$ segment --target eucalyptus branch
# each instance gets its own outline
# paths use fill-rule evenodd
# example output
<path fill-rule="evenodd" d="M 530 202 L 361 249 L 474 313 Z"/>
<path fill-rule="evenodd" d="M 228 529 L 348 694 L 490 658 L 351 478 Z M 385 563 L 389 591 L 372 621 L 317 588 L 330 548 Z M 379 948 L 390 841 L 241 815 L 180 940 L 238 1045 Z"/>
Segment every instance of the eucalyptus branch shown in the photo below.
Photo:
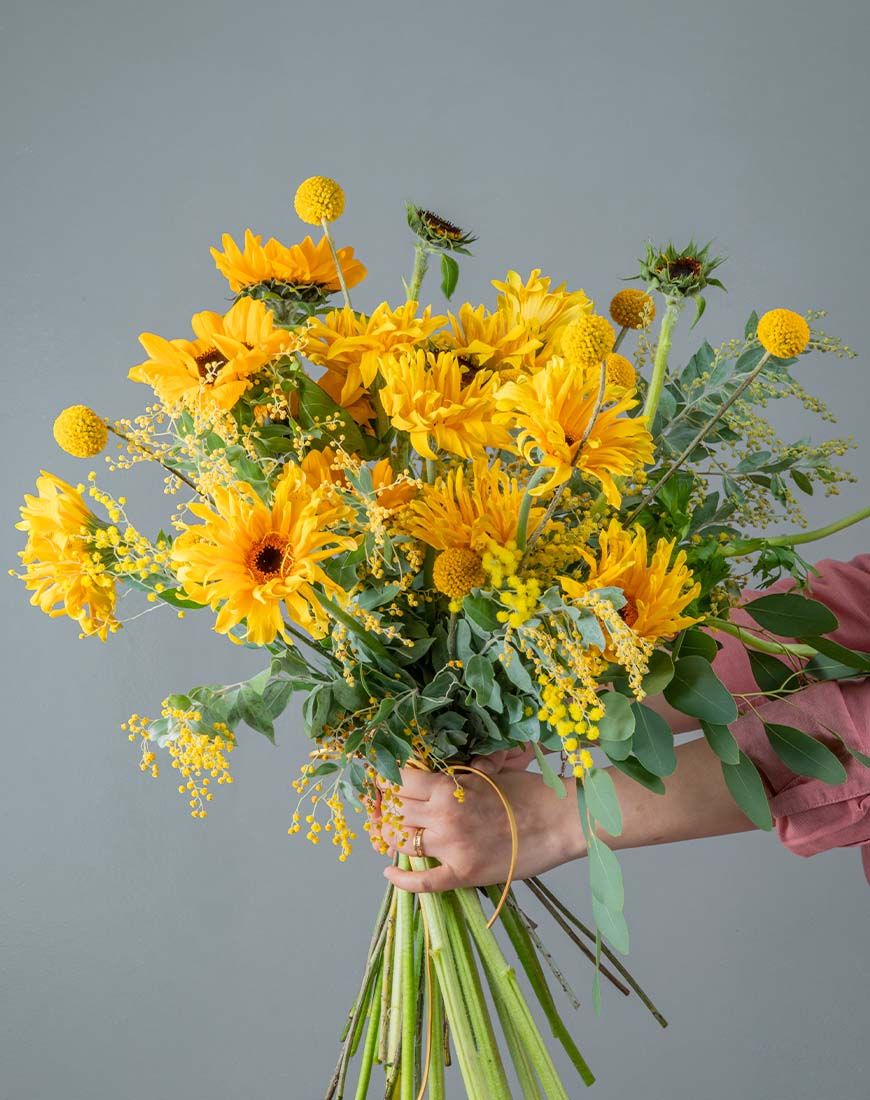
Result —
<path fill-rule="evenodd" d="M 739 543 L 735 545 L 735 549 L 726 550 L 726 553 L 735 554 L 749 553 L 767 546 L 777 546 L 788 547 L 820 540 L 847 528 L 870 517 L 870 507 L 865 507 L 825 526 L 807 531 L 788 533 L 768 538 L 746 540 L 741 549 Z M 747 542 L 751 545 L 747 549 Z"/>
<path fill-rule="evenodd" d="M 710 618 L 705 625 L 723 632 L 738 639 L 747 647 L 766 653 L 774 655 L 781 655 L 785 654 L 800 658 L 811 658 L 819 652 L 811 646 L 799 643 L 790 643 L 775 641 L 766 641 L 751 633 L 748 629 L 718 618 Z"/>

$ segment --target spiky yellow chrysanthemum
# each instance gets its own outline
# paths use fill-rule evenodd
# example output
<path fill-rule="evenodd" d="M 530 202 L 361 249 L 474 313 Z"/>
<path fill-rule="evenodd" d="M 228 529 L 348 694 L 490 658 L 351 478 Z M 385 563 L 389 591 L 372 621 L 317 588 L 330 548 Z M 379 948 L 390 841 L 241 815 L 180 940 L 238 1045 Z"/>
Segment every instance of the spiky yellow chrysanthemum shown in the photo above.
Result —
<path fill-rule="evenodd" d="M 338 587 L 328 578 L 320 563 L 342 549 L 354 548 L 354 540 L 334 533 L 334 526 L 345 513 L 331 493 L 312 489 L 302 469 L 290 463 L 275 489 L 271 506 L 266 504 L 245 482 L 213 489 L 213 505 L 194 503 L 189 509 L 203 523 L 188 526 L 173 544 L 172 560 L 183 589 L 191 599 L 218 611 L 214 630 L 230 636 L 232 640 L 267 646 L 279 635 L 289 642 L 284 615 L 314 636 L 324 636 L 328 619 L 318 599 L 318 591 L 334 596 Z"/>
<path fill-rule="evenodd" d="M 224 234 L 221 240 L 223 251 L 214 248 L 210 250 L 219 271 L 224 275 L 234 293 L 241 293 L 252 287 L 264 284 L 282 284 L 293 288 L 304 297 L 307 291 L 329 293 L 339 291 L 340 285 L 328 241 L 324 236 L 315 244 L 310 236 L 293 246 L 286 246 L 274 238 L 262 243 L 262 238 L 247 228 L 244 238 L 244 246 L 240 249 L 230 234 Z M 354 255 L 353 247 L 343 247 L 336 251 L 348 288 L 357 285 L 366 275 L 366 268 Z"/>
<path fill-rule="evenodd" d="M 54 437 L 60 448 L 74 457 L 87 458 L 96 456 L 105 448 L 108 436 L 106 421 L 86 405 L 74 405 L 63 410 L 54 421 L 53 430 Z"/>
<path fill-rule="evenodd" d="M 140 341 L 150 358 L 130 370 L 129 379 L 151 385 L 166 408 L 173 411 L 181 407 L 231 409 L 250 385 L 253 376 L 278 357 L 296 349 L 300 340 L 295 333 L 275 326 L 272 313 L 262 302 L 242 297 L 224 316 L 207 310 L 194 315 L 191 322 L 196 340 L 169 340 L 151 333 L 141 334 Z"/>
<path fill-rule="evenodd" d="M 433 446 L 465 458 L 471 458 L 481 454 L 485 447 L 509 448 L 511 443 L 508 431 L 496 418 L 494 397 L 499 378 L 486 370 L 477 373 L 464 385 L 462 366 L 455 354 L 447 352 L 435 353 L 418 350 L 382 362 L 381 375 L 384 381 L 380 396 L 384 410 L 397 430 L 409 433 L 411 445 L 418 454 L 434 460 L 437 456 Z"/>
<path fill-rule="evenodd" d="M 699 620 L 683 613 L 701 591 L 686 563 L 686 553 L 680 550 L 674 558 L 675 540 L 659 539 L 650 559 L 646 533 L 640 525 L 628 531 L 614 518 L 600 536 L 598 554 L 589 556 L 590 570 L 583 582 L 564 577 L 561 582 L 565 594 L 574 598 L 596 589 L 614 587 L 621 589 L 627 602 L 620 611 L 620 617 L 640 637 L 652 642 L 670 637 Z"/>
<path fill-rule="evenodd" d="M 637 404 L 628 394 L 600 409 L 590 427 L 596 404 L 598 384 L 593 372 L 554 356 L 546 366 L 532 376 L 524 376 L 505 384 L 497 393 L 497 407 L 506 420 L 520 428 L 518 443 L 528 462 L 552 470 L 551 478 L 531 491 L 537 495 L 547 492 L 569 479 L 574 468 L 599 481 L 608 501 L 616 507 L 622 500 L 614 478 L 631 474 L 654 457 L 652 440 L 643 417 L 628 418 L 625 414 Z"/>
<path fill-rule="evenodd" d="M 506 315 L 510 328 L 520 324 L 529 337 L 540 341 L 535 361 L 540 365 L 558 350 L 558 338 L 564 326 L 592 311 L 593 304 L 583 290 L 567 292 L 563 283 L 551 289 L 551 278 L 541 276 L 540 269 L 533 269 L 525 283 L 516 271 L 509 271 L 504 281 L 493 281 L 493 286 L 498 290 L 497 309 Z"/>
<path fill-rule="evenodd" d="M 458 315 L 449 314 L 450 331 L 438 335 L 437 342 L 439 347 L 451 350 L 456 354 L 462 364 L 467 378 L 479 369 L 495 370 L 507 376 L 524 367 L 532 367 L 542 340 L 532 335 L 522 322 L 512 322 L 507 310 L 489 312 L 483 304 L 476 308 L 465 302 L 460 308 Z"/>
<path fill-rule="evenodd" d="M 435 549 L 464 548 L 482 554 L 491 542 L 503 547 L 516 539 L 521 506 L 524 493 L 517 480 L 509 475 L 498 461 L 489 466 L 484 458 L 478 458 L 470 469 L 459 466 L 432 484 L 423 486 L 417 498 L 410 503 L 401 520 L 402 530 Z M 535 507 L 530 515 L 529 526 L 533 529 L 544 510 Z"/>
<path fill-rule="evenodd" d="M 44 470 L 37 480 L 37 496 L 26 495 L 17 528 L 28 533 L 28 542 L 19 555 L 25 568 L 20 577 L 32 593 L 31 602 L 51 617 L 65 615 L 77 622 L 83 635 L 96 635 L 103 640 L 120 626 L 114 614 L 116 598 L 115 579 L 107 570 L 94 546 L 93 534 L 101 524 L 85 503 L 81 491 Z"/>
<path fill-rule="evenodd" d="M 612 299 L 610 303 L 610 315 L 615 324 L 621 327 L 633 329 L 641 329 L 649 326 L 655 318 L 656 311 L 654 300 L 650 294 L 643 290 L 636 288 L 627 288 L 618 292 Z"/>
<path fill-rule="evenodd" d="M 600 315 L 590 313 L 584 315 L 564 328 L 561 338 L 561 350 L 566 359 L 583 367 L 592 367 L 600 363 L 612 351 L 615 340 L 615 333 L 610 323 Z"/>
<path fill-rule="evenodd" d="M 809 342 L 811 334 L 810 328 L 805 318 L 799 314 L 788 309 L 780 308 L 766 312 L 759 320 L 757 328 L 758 339 L 766 351 L 779 358 L 789 358 L 797 355 L 805 350 Z"/>
<path fill-rule="evenodd" d="M 338 402 L 346 407 L 359 400 L 367 391 L 377 376 L 380 362 L 388 356 L 402 354 L 425 342 L 446 321 L 443 316 L 433 315 L 430 306 L 418 317 L 416 302 L 410 301 L 396 308 L 383 301 L 370 316 L 358 314 L 348 307 L 331 311 L 321 320 L 313 318 L 306 334 L 305 354 L 312 362 L 325 367 L 335 378 L 331 380 L 332 390 L 338 390 Z"/>
<path fill-rule="evenodd" d="M 334 179 L 322 176 L 312 176 L 302 182 L 295 193 L 294 206 L 297 214 L 302 221 L 314 225 L 320 225 L 322 221 L 335 221 L 342 215 L 345 205 L 345 196 L 342 188 Z"/>
<path fill-rule="evenodd" d="M 637 380 L 637 373 L 633 364 L 625 357 L 617 353 L 609 353 L 606 357 L 606 382 L 613 390 L 622 392 L 635 387 Z"/>

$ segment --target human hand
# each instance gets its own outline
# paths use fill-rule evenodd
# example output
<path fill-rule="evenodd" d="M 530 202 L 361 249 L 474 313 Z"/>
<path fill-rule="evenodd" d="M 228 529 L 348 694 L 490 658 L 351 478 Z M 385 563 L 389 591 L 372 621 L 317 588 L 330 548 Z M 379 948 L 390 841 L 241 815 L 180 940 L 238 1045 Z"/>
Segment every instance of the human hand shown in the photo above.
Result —
<path fill-rule="evenodd" d="M 500 798 L 485 780 L 475 775 L 452 776 L 403 768 L 403 785 L 390 810 L 402 817 L 401 827 L 374 817 L 371 831 L 375 839 L 386 843 L 390 851 L 415 856 L 413 840 L 417 828 L 422 828 L 422 849 L 426 856 L 439 860 L 439 865 L 425 870 L 407 871 L 390 865 L 383 873 L 395 886 L 415 892 L 435 892 L 467 886 L 484 886 L 505 882 L 510 865 L 512 848 L 508 818 Z M 585 854 L 585 850 L 573 780 L 565 780 L 566 797 L 562 798 L 544 784 L 540 775 L 524 771 L 530 756 L 523 750 L 474 759 L 472 766 L 493 778 L 513 810 L 518 830 L 518 860 L 514 878 L 527 878 Z M 462 802 L 455 797 L 458 781 L 465 790 Z"/>

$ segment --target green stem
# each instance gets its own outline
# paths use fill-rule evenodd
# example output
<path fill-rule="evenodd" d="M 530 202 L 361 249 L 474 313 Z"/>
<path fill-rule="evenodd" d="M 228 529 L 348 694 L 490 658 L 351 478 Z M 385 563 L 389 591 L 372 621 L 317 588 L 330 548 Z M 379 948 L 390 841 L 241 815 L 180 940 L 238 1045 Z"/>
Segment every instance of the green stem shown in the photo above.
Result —
<path fill-rule="evenodd" d="M 517 1032 L 508 1006 L 502 996 L 496 991 L 498 987 L 493 985 L 492 976 L 484 963 L 488 981 L 492 990 L 493 1000 L 522 1092 L 523 1100 L 540 1100 L 540 1093 L 531 1060 Z"/>
<path fill-rule="evenodd" d="M 790 546 L 807 543 L 825 538 L 865 519 L 870 518 L 870 506 L 858 510 L 844 517 L 825 526 L 807 531 L 785 534 L 761 540 L 765 545 L 776 546 Z"/>
<path fill-rule="evenodd" d="M 525 551 L 527 542 L 529 514 L 535 499 L 531 491 L 541 483 L 549 471 L 541 466 L 533 475 L 525 489 L 518 515 L 517 531 L 516 538 L 517 548 L 521 551 Z"/>
<path fill-rule="evenodd" d="M 352 633 L 361 639 L 375 656 L 382 657 L 388 657 L 387 648 L 348 613 L 343 610 L 337 603 L 321 593 L 317 593 L 318 600 L 323 608 L 335 619 L 342 624 Z"/>
<path fill-rule="evenodd" d="M 429 250 L 423 242 L 418 242 L 415 248 L 414 265 L 410 282 L 405 286 L 407 301 L 419 301 L 419 294 L 422 282 L 428 269 L 429 259 Z"/>
<path fill-rule="evenodd" d="M 158 456 L 157 452 L 147 446 L 132 439 L 107 420 L 106 427 L 112 434 L 125 441 L 128 445 L 137 449 L 148 455 L 169 473 L 187 485 L 204 499 L 208 499 L 206 494 L 201 493 L 197 486 L 186 474 L 162 461 Z"/>
<path fill-rule="evenodd" d="M 588 1086 L 595 1082 L 595 1078 L 560 1016 L 533 945 L 526 929 L 515 912 L 508 905 L 502 910 L 501 919 L 511 942 L 554 1035 L 561 1043 L 584 1083 Z M 500 895 L 496 888 L 492 887 L 486 891 L 491 900 L 496 904 Z"/>
<path fill-rule="evenodd" d="M 390 1017 L 390 1001 L 392 992 L 396 911 L 398 902 L 398 890 L 392 897 L 385 925 L 385 940 L 383 970 L 381 988 L 379 1039 L 378 1046 L 377 1060 L 381 1065 L 387 1061 L 388 1051 L 388 1029 Z"/>
<path fill-rule="evenodd" d="M 648 494 L 640 502 L 628 517 L 628 522 L 634 519 L 649 501 L 653 499 L 661 489 L 677 471 L 712 430 L 724 415 L 759 375 L 771 357 L 770 353 L 765 352 L 756 366 L 746 377 L 728 399 L 721 405 L 717 411 L 696 434 L 692 440 L 681 453 L 667 468 Z"/>
<path fill-rule="evenodd" d="M 397 915 L 397 934 L 396 941 L 400 959 L 401 991 L 401 1073 L 400 1100 L 415 1100 L 415 1042 L 418 1001 L 417 979 L 414 955 L 414 895 L 407 891 L 399 891 Z M 404 870 L 410 869 L 410 862 L 407 856 L 399 855 L 399 867 Z"/>
<path fill-rule="evenodd" d="M 628 327 L 622 326 L 619 331 L 616 337 L 612 351 L 616 353 L 619 349 L 628 331 Z"/>
<path fill-rule="evenodd" d="M 367 1028 L 355 1094 L 355 1100 L 365 1100 L 368 1092 L 378 1035 L 378 1025 L 379 1015 L 376 1009 L 380 1002 L 383 968 L 378 973 L 372 991 L 367 1014 Z"/>
<path fill-rule="evenodd" d="M 428 995 L 431 1008 L 431 1024 L 429 1036 L 431 1047 L 429 1054 L 428 1100 L 444 1100 L 445 1094 L 444 1073 L 445 1065 L 442 1046 L 442 1040 L 444 1025 L 443 1003 L 436 975 L 432 972 Z"/>
<path fill-rule="evenodd" d="M 673 331 L 683 305 L 683 299 L 678 297 L 667 297 L 666 307 L 662 320 L 650 381 L 643 412 L 650 430 L 658 407 L 667 372 L 668 359 L 672 343 Z"/>
<path fill-rule="evenodd" d="M 789 655 L 801 658 L 811 658 L 819 652 L 811 646 L 803 644 L 774 641 L 769 641 L 759 638 L 748 630 L 730 622 L 712 617 L 704 624 L 739 639 L 746 647 L 774 655 Z"/>
<path fill-rule="evenodd" d="M 504 998 L 514 1021 L 516 1032 L 526 1049 L 538 1075 L 548 1100 L 568 1100 L 568 1096 L 556 1070 L 549 1052 L 520 989 L 514 970 L 506 962 L 492 932 L 487 926 L 476 891 L 464 888 L 455 892 L 466 920 L 467 926 L 476 943 L 479 952 L 490 974 L 493 991 Z"/>
<path fill-rule="evenodd" d="M 329 225 L 326 219 L 322 219 L 321 223 L 323 228 L 324 236 L 327 241 L 333 260 L 346 307 L 351 309 L 351 302 L 344 274 L 330 230 Z"/>

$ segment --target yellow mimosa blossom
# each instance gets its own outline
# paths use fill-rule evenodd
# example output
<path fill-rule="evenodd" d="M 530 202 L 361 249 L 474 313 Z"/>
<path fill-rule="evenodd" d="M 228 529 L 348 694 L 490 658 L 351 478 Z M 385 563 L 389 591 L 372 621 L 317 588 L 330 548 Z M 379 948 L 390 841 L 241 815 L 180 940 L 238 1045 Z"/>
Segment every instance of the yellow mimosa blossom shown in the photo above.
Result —
<path fill-rule="evenodd" d="M 629 418 L 625 414 L 637 405 L 628 394 L 603 407 L 589 428 L 596 403 L 598 383 L 591 373 L 558 357 L 554 357 L 533 376 L 523 376 L 502 386 L 497 395 L 497 407 L 505 417 L 520 428 L 518 443 L 528 462 L 552 470 L 552 477 L 531 492 L 538 494 L 548 492 L 569 479 L 574 468 L 599 481 L 609 503 L 618 507 L 622 497 L 613 478 L 631 474 L 653 458 L 653 443 L 643 418 Z M 578 457 L 578 448 L 588 429 L 589 433 Z"/>
<path fill-rule="evenodd" d="M 321 320 L 313 318 L 307 331 L 304 353 L 312 362 L 325 367 L 341 381 L 339 403 L 345 406 L 359 400 L 378 375 L 379 363 L 385 357 L 411 351 L 415 346 L 423 343 L 446 321 L 443 316 L 434 315 L 428 306 L 421 316 L 417 316 L 417 303 L 412 301 L 394 309 L 386 302 L 381 303 L 370 316 L 356 313 L 348 307 L 331 311 Z"/>
<path fill-rule="evenodd" d="M 768 311 L 759 320 L 757 328 L 758 339 L 766 351 L 779 358 L 790 358 L 799 354 L 805 350 L 809 342 L 811 334 L 809 325 L 803 316 L 791 310 L 781 308 Z"/>
<path fill-rule="evenodd" d="M 54 437 L 60 448 L 74 457 L 85 458 L 96 456 L 105 448 L 108 436 L 108 428 L 105 420 L 87 406 L 76 405 L 64 409 L 55 420 L 53 430 Z"/>
<path fill-rule="evenodd" d="M 312 176 L 303 181 L 297 189 L 294 199 L 294 206 L 297 214 L 301 220 L 309 224 L 318 225 L 323 221 L 331 222 L 341 217 L 345 206 L 345 197 L 343 189 L 335 180 L 324 176 Z"/>
<path fill-rule="evenodd" d="M 600 535 L 598 555 L 588 555 L 591 570 L 583 582 L 562 577 L 562 588 L 569 597 L 575 598 L 594 589 L 613 587 L 621 589 L 627 601 L 619 613 L 623 621 L 640 637 L 652 641 L 671 637 L 681 630 L 694 624 L 698 619 L 684 614 L 685 608 L 700 594 L 700 588 L 686 564 L 686 554 L 681 549 L 674 558 L 675 540 L 659 539 L 650 560 L 646 533 L 640 525 L 628 531 L 615 518 Z"/>
<path fill-rule="evenodd" d="M 253 376 L 275 359 L 296 349 L 299 340 L 296 334 L 275 326 L 272 313 L 262 302 L 242 297 L 224 316 L 207 310 L 194 315 L 191 324 L 196 338 L 192 340 L 171 340 L 149 333 L 141 334 L 140 341 L 150 358 L 129 370 L 130 380 L 149 384 L 167 409 L 174 410 L 182 407 L 231 409 L 250 385 Z"/>
<path fill-rule="evenodd" d="M 541 341 L 535 361 L 541 365 L 558 350 L 558 338 L 564 326 L 593 311 L 593 304 L 582 289 L 571 292 L 565 291 L 565 284 L 561 284 L 552 289 L 550 277 L 541 277 L 540 269 L 533 269 L 525 283 L 517 272 L 509 271 L 504 281 L 493 281 L 493 286 L 500 292 L 496 308 L 505 315 L 511 327 L 521 325 L 530 337 Z"/>
<path fill-rule="evenodd" d="M 457 315 L 449 314 L 450 331 L 438 335 L 437 346 L 454 351 L 462 364 L 467 376 L 482 368 L 505 373 L 514 372 L 525 366 L 533 366 L 536 354 L 541 345 L 541 338 L 533 337 L 522 323 L 512 323 L 506 311 L 488 312 L 483 304 L 475 308 L 469 303 L 463 303 Z"/>
<path fill-rule="evenodd" d="M 53 618 L 64 615 L 78 622 L 82 635 L 96 635 L 103 640 L 120 626 L 114 614 L 116 598 L 115 579 L 107 570 L 94 546 L 94 532 L 102 525 L 85 503 L 81 491 L 44 470 L 37 480 L 37 496 L 26 495 L 17 529 L 27 532 L 28 542 L 19 555 L 25 568 L 20 578 L 32 593 L 31 603 Z"/>
<path fill-rule="evenodd" d="M 268 506 L 246 483 L 217 487 L 213 493 L 213 505 L 194 503 L 189 509 L 203 523 L 188 526 L 173 544 L 172 561 L 182 586 L 191 599 L 218 611 L 214 630 L 227 635 L 244 622 L 244 641 L 265 646 L 279 636 L 290 642 L 283 615 L 319 638 L 327 631 L 327 617 L 318 600 L 316 588 L 333 596 L 338 588 L 326 575 L 320 563 L 340 550 L 354 548 L 355 540 L 336 534 L 332 528 L 344 512 L 329 493 L 311 488 L 302 469 L 289 464 L 274 491 L 273 505 Z"/>
<path fill-rule="evenodd" d="M 651 295 L 645 291 L 637 288 L 627 288 L 620 291 L 610 300 L 610 314 L 615 324 L 621 327 L 633 329 L 641 329 L 649 326 L 655 318 L 656 313 L 655 302 Z"/>
<path fill-rule="evenodd" d="M 436 454 L 431 445 L 461 457 L 470 458 L 480 455 L 485 447 L 510 448 L 511 442 L 508 431 L 495 417 L 494 396 L 499 377 L 486 371 L 478 372 L 465 386 L 461 363 L 453 353 L 417 351 L 384 361 L 380 366 L 384 384 L 380 392 L 382 404 L 394 427 L 409 434 L 412 447 L 423 457 L 435 459 Z"/>
<path fill-rule="evenodd" d="M 265 283 L 290 285 L 303 295 L 306 290 L 327 293 L 337 292 L 340 286 L 328 241 L 323 237 L 315 244 L 310 236 L 291 246 L 286 246 L 274 238 L 262 243 L 262 237 L 246 229 L 243 248 L 239 248 L 230 234 L 224 234 L 221 240 L 223 252 L 213 247 L 210 251 L 218 269 L 227 280 L 233 292 L 238 294 L 250 287 Z M 353 247 L 341 247 L 337 252 L 346 283 L 350 287 L 357 285 L 367 274 L 366 268 L 354 255 Z"/>

